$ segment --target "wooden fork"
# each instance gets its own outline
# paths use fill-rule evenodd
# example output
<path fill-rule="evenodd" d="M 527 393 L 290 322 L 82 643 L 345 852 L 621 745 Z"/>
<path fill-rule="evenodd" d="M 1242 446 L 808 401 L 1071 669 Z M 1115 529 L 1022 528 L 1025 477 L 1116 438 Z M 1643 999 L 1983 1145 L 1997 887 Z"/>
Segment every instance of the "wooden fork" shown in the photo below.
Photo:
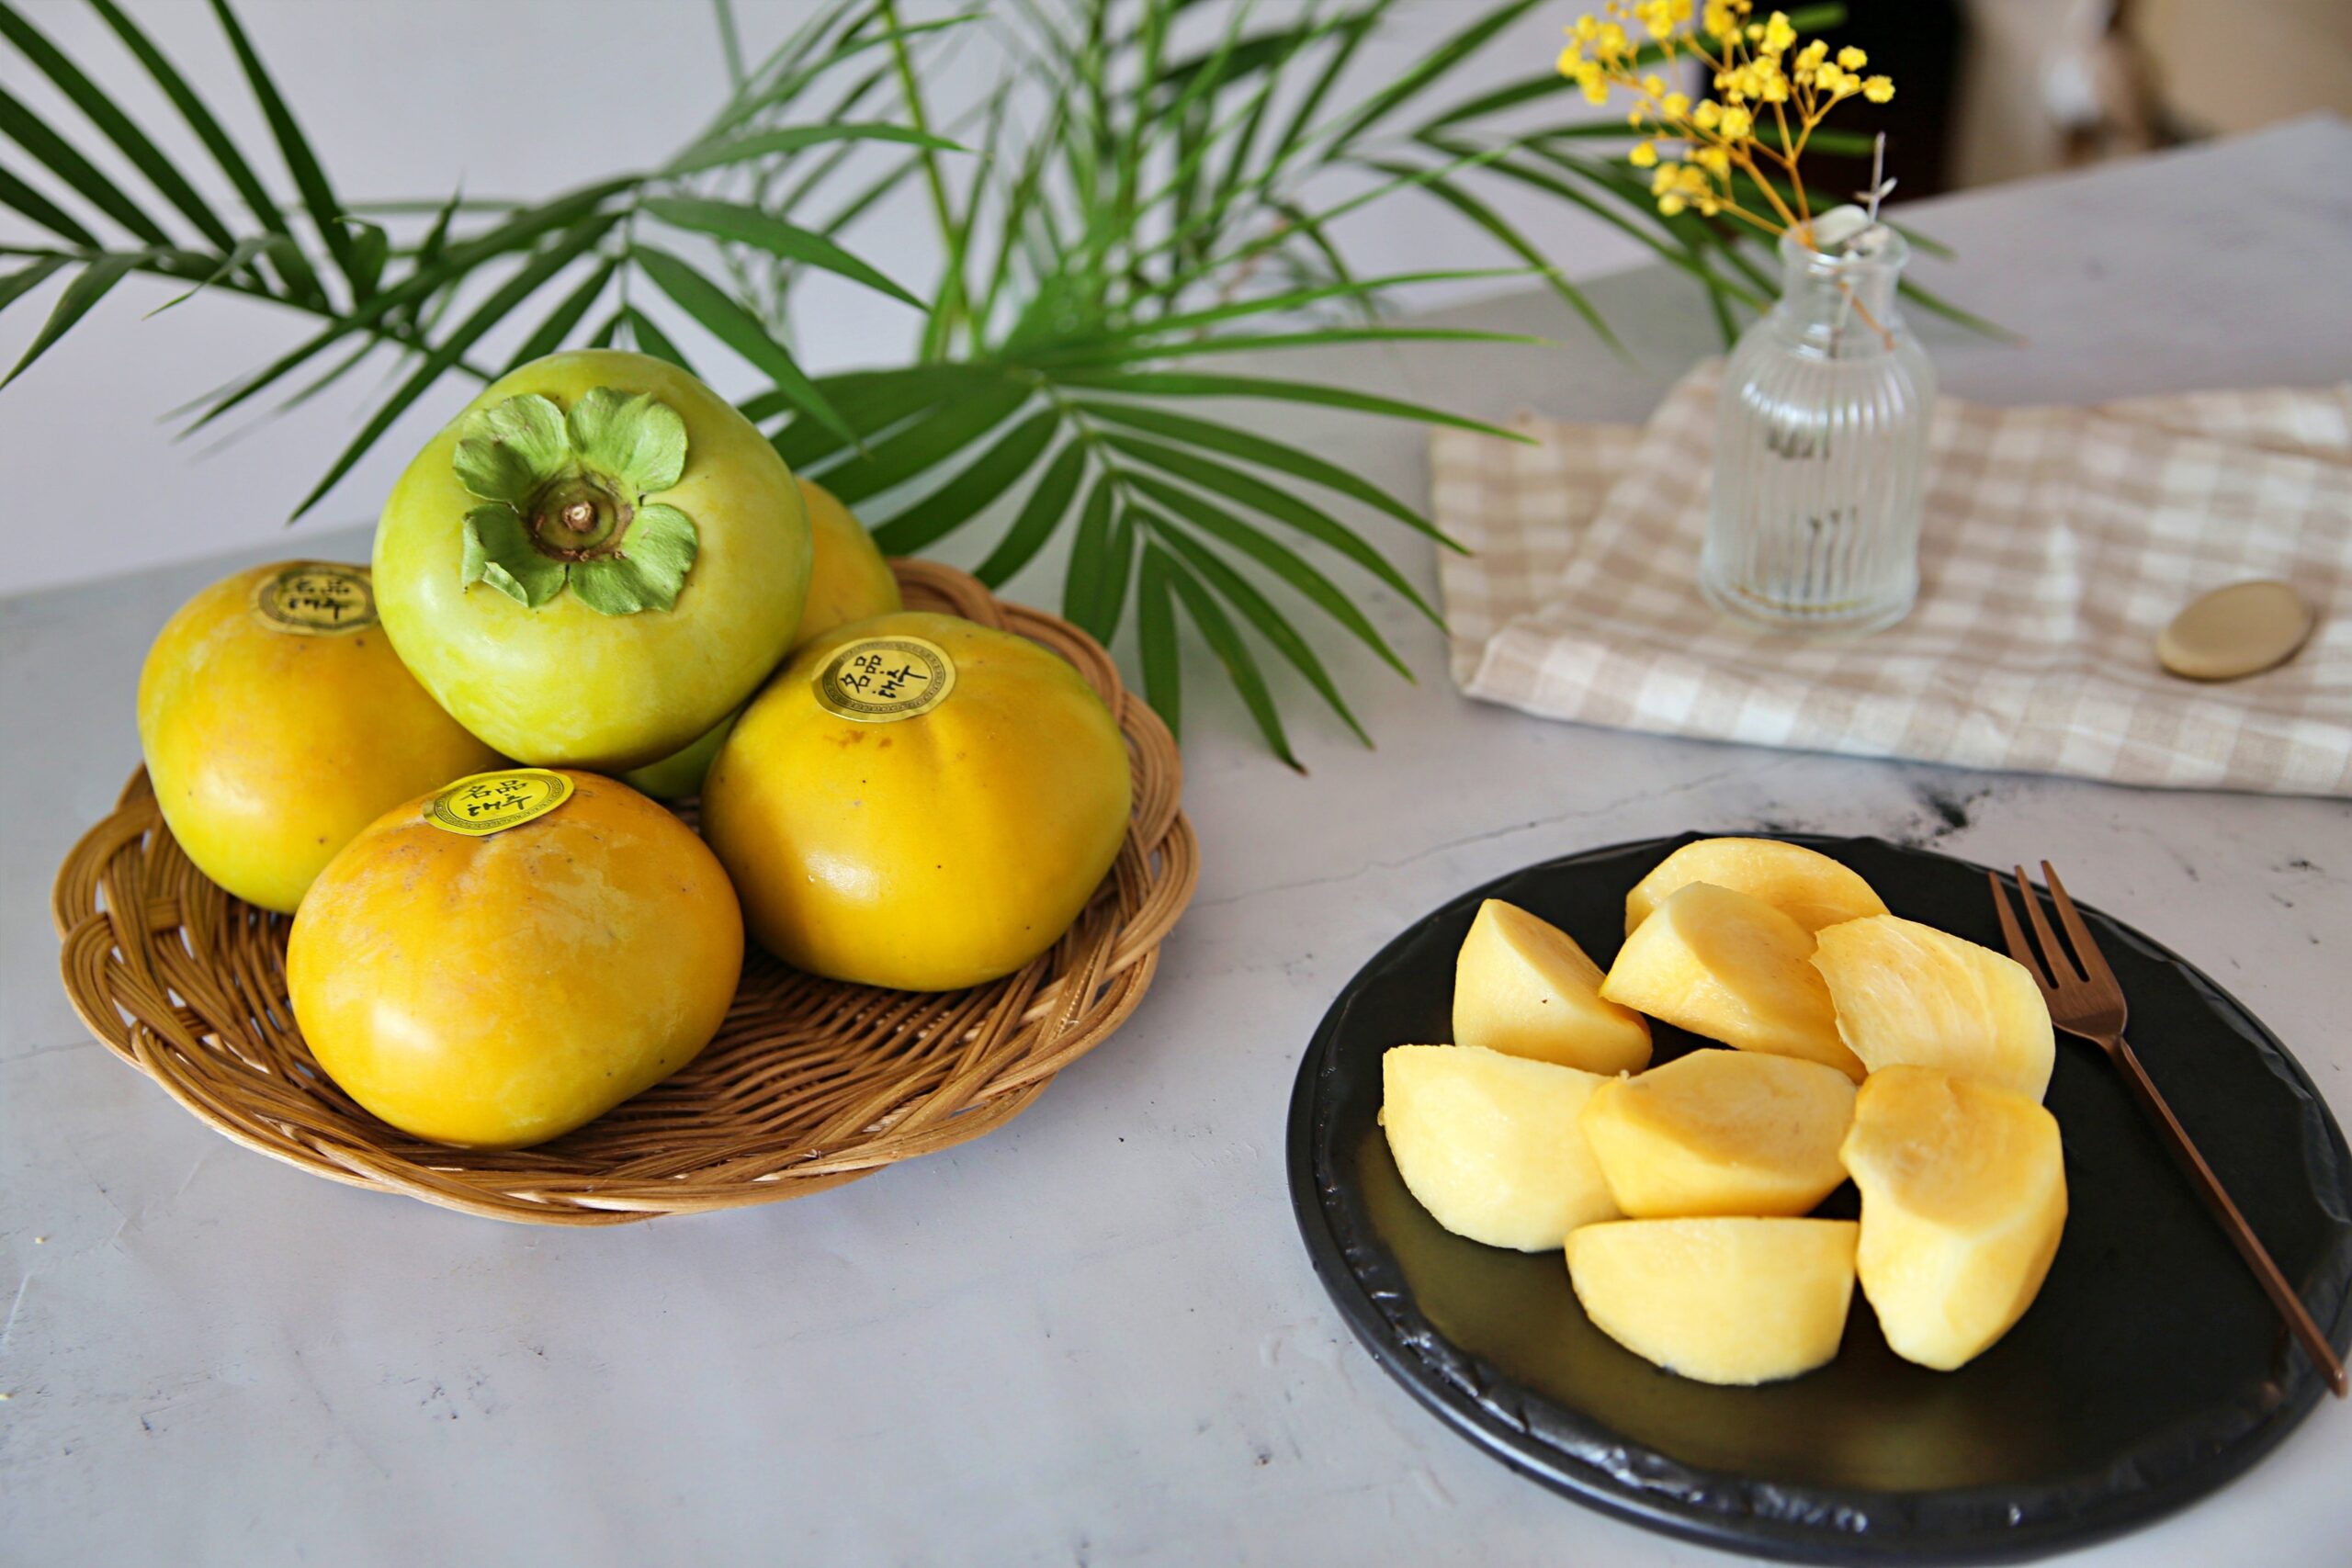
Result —
<path fill-rule="evenodd" d="M 2199 1151 L 2123 1036 L 2128 1010 L 2120 987 L 2049 861 L 2041 863 L 2051 898 L 2072 945 L 2072 957 L 2049 924 L 2022 866 L 2015 867 L 2016 882 L 2041 951 L 2038 957 L 2019 926 L 1998 874 L 1987 873 L 2009 954 L 2034 976 L 2056 1027 L 2097 1043 L 2119 1069 L 2237 1250 L 2338 1398 L 2347 1395 L 2346 1372 L 2329 1342 Z"/>

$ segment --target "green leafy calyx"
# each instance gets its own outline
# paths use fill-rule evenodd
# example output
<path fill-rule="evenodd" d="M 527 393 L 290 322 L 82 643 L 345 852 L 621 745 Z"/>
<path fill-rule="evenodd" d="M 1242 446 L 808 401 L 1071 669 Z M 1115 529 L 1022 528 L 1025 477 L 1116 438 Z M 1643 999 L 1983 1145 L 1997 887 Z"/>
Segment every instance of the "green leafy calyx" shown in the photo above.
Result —
<path fill-rule="evenodd" d="M 646 499 L 675 486 L 684 472 L 687 448 L 684 422 L 675 411 L 652 397 L 598 387 L 577 399 L 568 414 L 545 395 L 524 394 L 473 413 L 460 433 L 453 468 L 462 486 L 481 502 L 465 515 L 462 582 L 483 583 L 535 609 L 569 589 L 592 610 L 613 616 L 673 607 L 695 562 L 698 545 L 695 525 L 679 508 Z"/>

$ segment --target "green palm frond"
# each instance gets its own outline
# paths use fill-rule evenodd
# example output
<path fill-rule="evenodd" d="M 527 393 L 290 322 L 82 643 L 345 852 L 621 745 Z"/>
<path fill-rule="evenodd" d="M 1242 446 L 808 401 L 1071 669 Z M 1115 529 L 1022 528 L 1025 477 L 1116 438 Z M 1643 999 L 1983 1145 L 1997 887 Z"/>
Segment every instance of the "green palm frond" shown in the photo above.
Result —
<path fill-rule="evenodd" d="M 715 198 L 704 188 L 748 164 L 773 170 L 814 149 L 894 142 L 942 152 L 955 144 L 889 123 L 839 118 L 797 127 L 764 123 L 771 109 L 823 86 L 842 62 L 893 44 L 893 32 L 874 27 L 872 5 L 835 3 L 813 28 L 746 74 L 707 132 L 681 154 L 649 172 L 602 181 L 528 205 L 468 202 L 456 195 L 428 207 L 433 221 L 414 244 L 396 243 L 378 218 L 397 215 L 378 205 L 346 206 L 301 128 L 297 112 L 226 0 L 211 4 L 295 196 L 300 226 L 215 109 L 112 0 L 89 0 L 240 195 L 254 231 L 239 234 L 198 193 L 198 181 L 9 0 L 0 0 L 0 38 L 32 65 L 162 199 L 160 205 L 116 181 L 69 131 L 0 89 L 0 134 L 15 143 L 32 179 L 0 170 L 0 200 L 56 242 L 0 247 L 28 265 L 0 284 L 0 309 L 61 273 L 69 281 L 10 377 L 22 376 L 128 276 L 149 275 L 188 284 L 164 309 L 209 289 L 263 300 L 314 317 L 320 329 L 291 350 L 184 411 L 187 433 L 209 426 L 332 353 L 340 356 L 279 406 L 306 400 L 387 346 L 403 358 L 405 372 L 294 511 L 306 513 L 446 374 L 486 378 L 497 372 L 468 355 L 543 292 L 549 298 L 509 366 L 571 343 L 601 299 L 616 290 L 623 301 L 597 334 L 684 361 L 663 329 L 632 299 L 663 299 L 758 370 L 789 404 L 823 421 L 832 414 L 769 318 L 648 237 L 658 227 L 701 241 L 716 236 L 800 266 L 831 271 L 918 306 L 921 301 L 843 245 L 759 209 Z M 477 287 L 489 292 L 444 327 L 445 316 Z M 961 23 L 946 17 L 906 30 L 928 36 Z"/>
<path fill-rule="evenodd" d="M 1311 452 L 1198 411 L 1203 400 L 1292 406 L 1511 434 L 1438 408 L 1274 373 L 1276 355 L 1329 345 L 1533 342 L 1521 337 L 1385 323 L 1388 305 L 1424 286 L 1505 276 L 1539 279 L 1605 342 L 1608 326 L 1497 199 L 1527 192 L 1596 215 L 1690 277 L 1728 334 L 1770 296 L 1769 258 L 1746 236 L 1689 214 L 1663 219 L 1619 153 L 1624 129 L 1570 117 L 1573 86 L 1549 71 L 1448 99 L 1466 63 L 1510 39 L 1537 0 L 1484 0 L 1403 73 L 1380 78 L 1362 55 L 1394 0 L 1235 4 L 1212 30 L 1173 0 L 823 0 L 763 56 L 748 54 L 729 0 L 711 0 L 728 92 L 695 138 L 645 169 L 526 202 L 467 197 L 347 203 L 227 0 L 211 3 L 273 145 L 267 168 L 227 133 L 220 115 L 112 0 L 88 0 L 240 200 L 216 209 L 164 135 L 141 124 L 17 8 L 0 0 L 0 37 L 81 118 L 65 129 L 0 90 L 0 131 L 23 155 L 0 167 L 0 203 L 40 231 L 41 243 L 1 247 L 0 311 L 64 281 L 11 378 L 40 361 L 127 276 L 172 278 L 182 292 L 259 299 L 315 320 L 298 345 L 178 412 L 189 433 L 269 394 L 297 404 L 371 361 L 392 367 L 358 432 L 295 511 L 307 511 L 447 375 L 485 378 L 567 344 L 625 344 L 686 365 L 673 331 L 685 321 L 759 376 L 763 389 L 741 402 L 787 461 L 865 513 L 885 549 L 910 553 L 985 525 L 978 575 L 1001 587 L 1067 536 L 1061 612 L 1109 643 L 1129 627 L 1148 700 L 1178 724 L 1188 635 L 1213 655 L 1272 751 L 1296 766 L 1282 699 L 1294 680 L 1349 734 L 1371 742 L 1316 634 L 1334 633 L 1410 681 L 1410 666 L 1363 604 L 1376 592 L 1441 626 L 1440 614 L 1366 530 L 1401 526 L 1453 548 L 1420 509 Z M 794 348 L 796 291 L 821 274 L 910 307 L 909 353 L 898 364 L 812 377 Z M 1354 267 L 1332 224 L 1368 205 L 1414 201 L 1491 254 L 1496 266 L 1385 276 Z M 878 266 L 856 249 L 860 221 L 901 190 L 931 210 L 942 261 L 930 280 Z M 931 98 L 942 56 L 986 43 L 1009 60 L 993 89 L 960 107 Z M 1835 6 L 1792 13 L 1808 31 L 1835 20 Z"/>

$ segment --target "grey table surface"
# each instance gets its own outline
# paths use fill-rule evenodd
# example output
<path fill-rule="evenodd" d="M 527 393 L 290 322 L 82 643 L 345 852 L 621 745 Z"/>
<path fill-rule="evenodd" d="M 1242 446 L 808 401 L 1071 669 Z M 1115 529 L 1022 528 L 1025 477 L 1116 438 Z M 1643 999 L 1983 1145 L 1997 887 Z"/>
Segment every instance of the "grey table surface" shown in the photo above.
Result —
<path fill-rule="evenodd" d="M 2352 958 L 2352 802 L 2165 793 L 1687 742 L 1544 723 L 1465 701 L 1446 682 L 1438 636 L 1385 595 L 1373 612 L 1423 673 L 1416 687 L 1341 652 L 1336 665 L 1380 746 L 1369 752 L 1298 705 L 1305 779 L 1270 762 L 1214 678 L 1196 675 L 1188 705 L 1187 802 L 1206 850 L 1202 887 L 1134 1021 L 1001 1134 L 808 1201 L 583 1234 L 503 1226 L 320 1181 L 217 1138 L 85 1035 L 60 990 L 44 897 L 56 863 L 137 762 L 131 697 L 146 639 L 225 558 L 0 604 L 0 1250 L 9 1272 L 0 1384 L 0 1561 L 32 1562 L 1266 1562 L 1705 1563 L 1727 1559 L 1604 1519 L 1504 1471 L 1430 1418 L 1355 1346 L 1316 1282 L 1293 1225 L 1283 1166 L 1283 1111 L 1302 1047 L 1334 991 L 1400 926 L 1457 892 L 1519 865 L 1589 846 L 1690 829 L 1783 828 L 1879 835 L 1990 862 L 2062 856 L 2076 891 L 2196 959 L 2274 1026 L 2344 1117 L 2352 1108 L 2342 976 Z M 1950 394 L 2012 403 L 2199 388 L 2333 382 L 2352 374 L 2352 128 L 2314 120 L 2238 142 L 1932 203 L 1913 215 L 1961 253 L 1922 277 L 2026 335 L 2022 347 L 1929 330 Z M 1451 312 L 1448 319 L 1554 333 L 1565 346 L 1285 360 L 1283 374 L 1335 374 L 1476 412 L 1636 421 L 1713 338 L 1678 276 L 1648 270 L 1592 287 L 1633 357 L 1614 359 L 1535 294 Z M 2264 1464 L 2215 1497 L 2080 1561 L 2121 1564 L 2340 1564 L 2352 1549 L 2352 1411 L 2324 1408 Z M 1425 491 L 1422 443 L 1405 427 L 1284 412 L 1284 432 L 1408 494 Z M 361 536 L 307 533 L 276 554 L 364 555 Z M 1016 587 L 1050 604 L 1051 562 Z"/>

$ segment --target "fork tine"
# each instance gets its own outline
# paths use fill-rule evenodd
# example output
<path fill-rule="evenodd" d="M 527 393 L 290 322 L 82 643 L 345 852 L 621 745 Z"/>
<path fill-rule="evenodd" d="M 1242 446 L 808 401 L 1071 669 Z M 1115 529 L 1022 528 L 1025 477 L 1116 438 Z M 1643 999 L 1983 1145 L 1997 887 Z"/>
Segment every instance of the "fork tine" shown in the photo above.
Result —
<path fill-rule="evenodd" d="M 2009 955 L 2028 971 L 2039 987 L 2046 992 L 2051 988 L 2051 981 L 2018 923 L 2007 891 L 1999 881 L 1997 874 L 1988 869 L 1986 874 Z"/>
<path fill-rule="evenodd" d="M 2085 977 L 2072 965 L 2065 948 L 2048 921 L 2041 906 L 2041 897 L 2021 865 L 2014 866 L 2017 885 L 2026 908 L 2027 915 L 2043 956 L 2046 970 L 2054 985 L 2063 986 Z"/>
<path fill-rule="evenodd" d="M 2087 980 L 2112 985 L 2117 984 L 2111 970 L 2084 921 L 2080 918 L 2053 866 L 2046 860 L 2041 863 L 2046 884 L 2061 921 L 2071 942 L 2075 960 Z"/>

